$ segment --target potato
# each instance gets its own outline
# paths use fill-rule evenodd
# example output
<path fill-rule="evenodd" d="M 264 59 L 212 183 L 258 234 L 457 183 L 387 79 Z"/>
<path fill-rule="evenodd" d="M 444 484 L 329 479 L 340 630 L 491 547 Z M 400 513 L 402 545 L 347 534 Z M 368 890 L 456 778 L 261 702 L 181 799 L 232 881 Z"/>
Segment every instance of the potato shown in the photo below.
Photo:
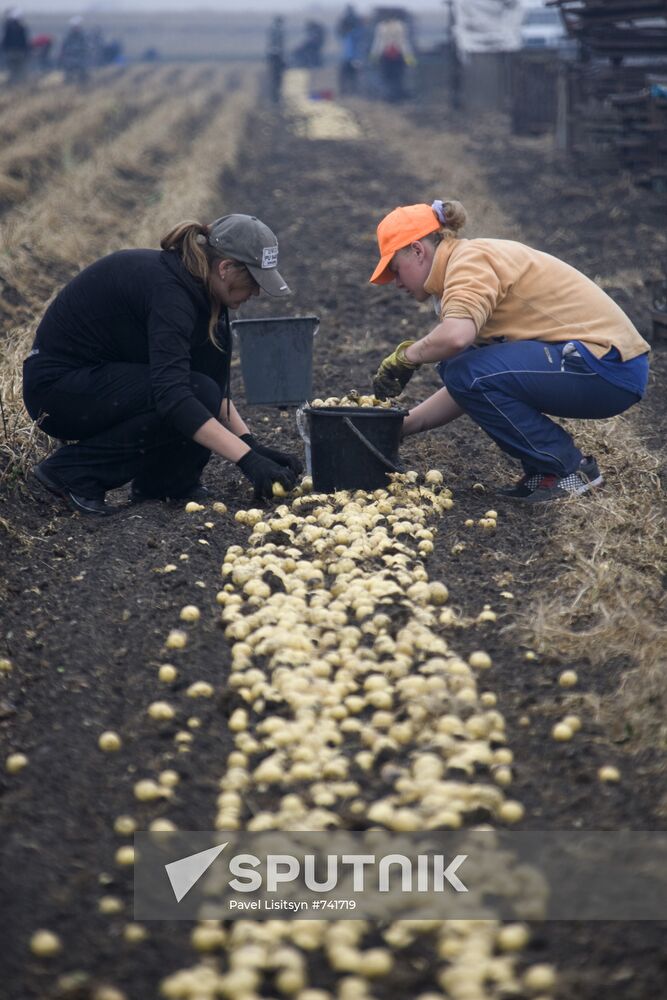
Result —
<path fill-rule="evenodd" d="M 100 736 L 98 740 L 98 747 L 104 752 L 113 752 L 117 751 L 121 748 L 122 742 L 120 737 L 116 732 L 110 731 L 105 731 Z"/>

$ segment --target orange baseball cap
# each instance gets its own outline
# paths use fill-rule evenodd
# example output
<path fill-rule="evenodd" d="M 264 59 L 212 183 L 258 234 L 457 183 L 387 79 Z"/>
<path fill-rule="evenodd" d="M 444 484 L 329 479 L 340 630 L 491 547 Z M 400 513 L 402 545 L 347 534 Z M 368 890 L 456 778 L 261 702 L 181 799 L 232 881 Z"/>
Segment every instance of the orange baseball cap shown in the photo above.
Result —
<path fill-rule="evenodd" d="M 390 283 L 395 278 L 387 269 L 395 253 L 415 241 L 439 229 L 442 224 L 433 208 L 427 204 L 423 203 L 402 207 L 398 207 L 384 217 L 377 227 L 377 239 L 381 257 L 369 282 L 381 285 Z"/>

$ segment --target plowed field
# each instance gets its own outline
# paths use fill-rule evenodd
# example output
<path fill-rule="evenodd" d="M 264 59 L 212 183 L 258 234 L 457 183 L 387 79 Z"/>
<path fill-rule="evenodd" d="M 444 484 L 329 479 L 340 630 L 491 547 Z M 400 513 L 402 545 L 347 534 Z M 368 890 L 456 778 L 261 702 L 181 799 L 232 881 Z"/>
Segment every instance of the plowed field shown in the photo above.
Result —
<path fill-rule="evenodd" d="M 293 76 L 281 111 L 262 107 L 254 75 L 198 66 L 132 70 L 100 80 L 85 100 L 74 90 L 63 103 L 42 92 L 0 112 L 0 320 L 2 324 L 2 603 L 0 731 L 4 755 L 25 754 L 24 768 L 0 777 L 4 868 L 0 881 L 2 997 L 92 1000 L 265 997 L 490 1000 L 524 997 L 559 1000 L 654 1000 L 665 992 L 665 923 L 530 922 L 528 940 L 516 951 L 503 948 L 500 922 L 243 921 L 220 926 L 133 921 L 130 846 L 133 829 L 444 829 L 481 823 L 527 830 L 660 830 L 665 828 L 665 634 L 660 602 L 664 555 L 665 348 L 657 343 L 648 398 L 625 417 L 575 429 L 607 476 L 599 495 L 538 510 L 516 508 L 493 491 L 516 472 L 468 420 L 408 442 L 401 452 L 407 469 L 442 471 L 444 485 L 432 491 L 409 483 L 382 498 L 336 497 L 264 509 L 258 526 L 234 518 L 255 505 L 237 468 L 214 458 L 205 479 L 227 511 L 124 506 L 103 524 L 80 518 L 31 486 L 26 469 L 47 447 L 20 408 L 20 365 L 45 302 L 78 267 L 120 246 L 156 246 L 164 229 L 183 218 L 249 211 L 267 222 L 280 236 L 282 271 L 293 290 L 289 313 L 320 315 L 313 392 L 322 397 L 365 388 L 380 359 L 400 340 L 428 332 L 433 314 L 395 292 L 366 284 L 375 262 L 374 225 L 393 206 L 451 196 L 470 210 L 469 234 L 514 237 L 563 257 L 599 281 L 649 334 L 650 283 L 665 252 L 665 208 L 622 179 L 571 178 L 543 140 L 513 140 L 503 120 L 435 121 L 418 108 L 303 101 L 304 80 Z M 300 448 L 293 410 L 244 406 L 242 380 L 234 364 L 234 397 L 258 438 Z M 38 928 L 57 933 L 62 947 L 51 958 L 33 955 L 29 941 Z M 432 370 L 414 377 L 405 399 L 412 404 L 438 385 Z M 552 739 L 551 727 L 569 713 L 582 724 L 566 743 Z M 104 754 L 97 740 L 108 729 L 120 734 L 120 750 Z M 157 782 L 156 799 L 140 801 L 135 788 L 142 778 Z M 241 315 L 271 315 L 276 307 L 259 299 Z M 185 604 L 200 608 L 200 620 L 187 625 L 178 617 Z M 534 965 L 548 965 L 544 988 L 530 985 Z M 171 630 L 185 631 L 185 648 L 167 648 Z M 620 781 L 599 780 L 602 765 L 618 767 Z M 565 668 L 579 674 L 574 688 L 558 684 Z M 474 668 L 474 651 L 488 653 L 491 669 Z M 478 524 L 491 507 L 497 512 L 495 531 Z M 169 704 L 161 719 L 147 712 L 155 701 Z"/>

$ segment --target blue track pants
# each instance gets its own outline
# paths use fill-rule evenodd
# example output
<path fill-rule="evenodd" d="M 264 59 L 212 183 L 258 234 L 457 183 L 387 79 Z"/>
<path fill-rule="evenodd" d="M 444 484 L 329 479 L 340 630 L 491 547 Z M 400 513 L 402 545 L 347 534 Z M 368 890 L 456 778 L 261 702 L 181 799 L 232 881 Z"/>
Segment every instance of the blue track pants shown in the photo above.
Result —
<path fill-rule="evenodd" d="M 560 477 L 570 474 L 579 466 L 582 454 L 566 430 L 547 416 L 593 419 L 607 418 L 621 413 L 639 400 L 638 394 L 616 386 L 593 371 L 579 354 L 562 353 L 567 343 L 546 343 L 538 341 L 519 341 L 472 348 L 437 366 L 445 386 L 459 406 L 508 454 L 520 460 L 526 473 L 554 474 Z"/>

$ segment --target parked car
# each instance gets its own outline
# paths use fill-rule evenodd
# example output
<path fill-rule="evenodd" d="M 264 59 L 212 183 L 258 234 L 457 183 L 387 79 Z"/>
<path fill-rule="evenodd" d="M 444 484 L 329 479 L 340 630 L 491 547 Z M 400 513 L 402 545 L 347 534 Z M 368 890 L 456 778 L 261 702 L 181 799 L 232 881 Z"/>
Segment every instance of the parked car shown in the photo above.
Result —
<path fill-rule="evenodd" d="M 523 16 L 521 27 L 522 47 L 527 48 L 559 48 L 567 43 L 568 37 L 560 15 L 557 9 L 540 6 L 528 7 Z"/>

